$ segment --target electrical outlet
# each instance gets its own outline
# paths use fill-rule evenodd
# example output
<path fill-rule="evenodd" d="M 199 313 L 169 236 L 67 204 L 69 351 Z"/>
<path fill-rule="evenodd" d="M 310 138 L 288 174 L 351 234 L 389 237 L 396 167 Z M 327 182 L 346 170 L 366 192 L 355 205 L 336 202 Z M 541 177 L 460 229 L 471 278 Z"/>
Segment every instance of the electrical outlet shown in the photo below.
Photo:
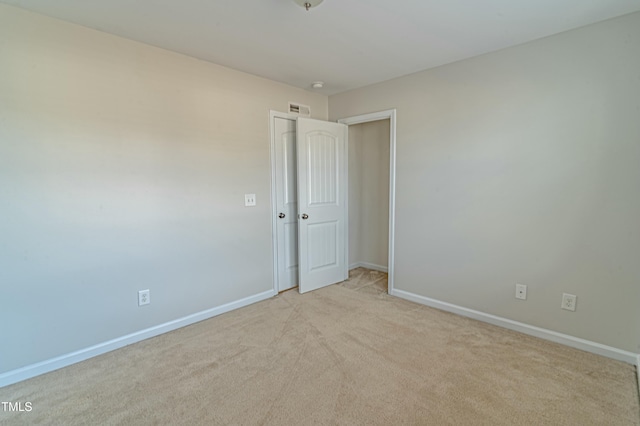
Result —
<path fill-rule="evenodd" d="M 256 195 L 254 194 L 245 194 L 245 206 L 249 207 L 250 206 L 256 206 Z"/>
<path fill-rule="evenodd" d="M 147 289 L 146 290 L 142 290 L 138 291 L 138 305 L 141 306 L 145 305 L 150 304 L 150 291 L 151 290 Z"/>
<path fill-rule="evenodd" d="M 562 299 L 562 303 L 561 308 L 567 310 L 571 311 L 575 311 L 576 309 L 577 296 L 571 294 L 563 293 Z"/>
<path fill-rule="evenodd" d="M 522 284 L 516 284 L 516 291 L 515 296 L 517 299 L 526 300 L 527 296 L 527 286 Z"/>

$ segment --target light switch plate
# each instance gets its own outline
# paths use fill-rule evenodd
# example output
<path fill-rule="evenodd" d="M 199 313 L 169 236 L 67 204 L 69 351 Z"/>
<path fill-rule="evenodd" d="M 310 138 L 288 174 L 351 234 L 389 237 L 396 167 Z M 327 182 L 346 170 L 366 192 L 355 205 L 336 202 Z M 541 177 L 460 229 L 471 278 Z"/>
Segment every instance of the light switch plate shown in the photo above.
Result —
<path fill-rule="evenodd" d="M 245 194 L 245 206 L 249 207 L 252 206 L 256 206 L 256 195 L 254 194 Z"/>

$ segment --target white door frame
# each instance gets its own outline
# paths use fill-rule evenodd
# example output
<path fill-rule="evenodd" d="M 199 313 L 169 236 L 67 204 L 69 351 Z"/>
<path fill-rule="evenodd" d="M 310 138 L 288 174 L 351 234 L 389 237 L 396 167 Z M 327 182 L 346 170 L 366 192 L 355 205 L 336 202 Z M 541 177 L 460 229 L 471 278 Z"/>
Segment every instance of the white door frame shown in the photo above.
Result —
<path fill-rule="evenodd" d="M 394 262 L 395 240 L 395 186 L 396 164 L 396 109 L 387 110 L 340 119 L 337 122 L 348 125 L 346 126 L 388 119 L 390 120 L 390 132 L 389 136 L 390 142 L 389 194 L 389 236 L 388 259 L 388 294 L 395 295 L 394 280 L 394 273 L 395 267 Z M 348 242 L 348 228 L 347 230 L 347 244 Z"/>

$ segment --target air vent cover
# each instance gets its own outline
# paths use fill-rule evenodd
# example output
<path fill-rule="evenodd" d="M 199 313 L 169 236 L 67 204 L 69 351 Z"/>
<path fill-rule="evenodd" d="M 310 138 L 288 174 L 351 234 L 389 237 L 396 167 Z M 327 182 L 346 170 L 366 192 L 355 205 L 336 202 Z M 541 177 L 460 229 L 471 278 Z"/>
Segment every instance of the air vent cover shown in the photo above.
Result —
<path fill-rule="evenodd" d="M 310 117 L 310 108 L 309 106 L 298 103 L 293 102 L 289 102 L 288 106 L 288 112 L 291 114 L 297 115 L 303 117 Z"/>

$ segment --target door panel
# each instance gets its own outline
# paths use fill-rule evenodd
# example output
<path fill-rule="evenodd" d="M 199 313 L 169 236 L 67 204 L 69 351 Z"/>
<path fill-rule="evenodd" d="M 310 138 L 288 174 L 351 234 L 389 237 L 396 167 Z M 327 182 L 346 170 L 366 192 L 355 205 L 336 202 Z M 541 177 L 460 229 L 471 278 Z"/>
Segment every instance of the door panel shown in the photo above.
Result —
<path fill-rule="evenodd" d="M 298 252 L 297 231 L 297 221 L 293 220 L 292 221 L 284 224 L 285 260 L 285 265 L 286 270 L 293 270 L 295 268 L 294 287 L 297 283 Z M 295 218 L 295 213 L 291 215 Z"/>
<path fill-rule="evenodd" d="M 346 125 L 303 118 L 297 118 L 298 201 L 299 275 L 299 289 L 302 293 L 342 281 L 347 278 L 346 240 L 345 236 L 347 215 L 346 197 L 347 179 L 346 170 L 347 129 Z"/>
<path fill-rule="evenodd" d="M 313 247 L 314 244 L 316 249 L 307 251 L 310 272 L 323 268 L 336 266 L 338 260 L 336 256 L 339 251 L 337 246 L 338 226 L 337 220 L 328 222 L 308 224 L 308 244 Z"/>
<path fill-rule="evenodd" d="M 296 120 L 274 117 L 275 173 L 276 215 L 285 215 L 276 219 L 277 261 L 278 291 L 283 291 L 298 286 L 298 246 L 297 201 L 297 167 L 296 144 Z"/>
<path fill-rule="evenodd" d="M 308 141 L 308 158 L 307 175 L 309 191 L 309 205 L 315 206 L 323 204 L 328 205 L 337 205 L 337 191 L 338 180 L 337 156 L 339 140 L 332 135 L 321 132 L 313 132 L 307 135 Z"/>

